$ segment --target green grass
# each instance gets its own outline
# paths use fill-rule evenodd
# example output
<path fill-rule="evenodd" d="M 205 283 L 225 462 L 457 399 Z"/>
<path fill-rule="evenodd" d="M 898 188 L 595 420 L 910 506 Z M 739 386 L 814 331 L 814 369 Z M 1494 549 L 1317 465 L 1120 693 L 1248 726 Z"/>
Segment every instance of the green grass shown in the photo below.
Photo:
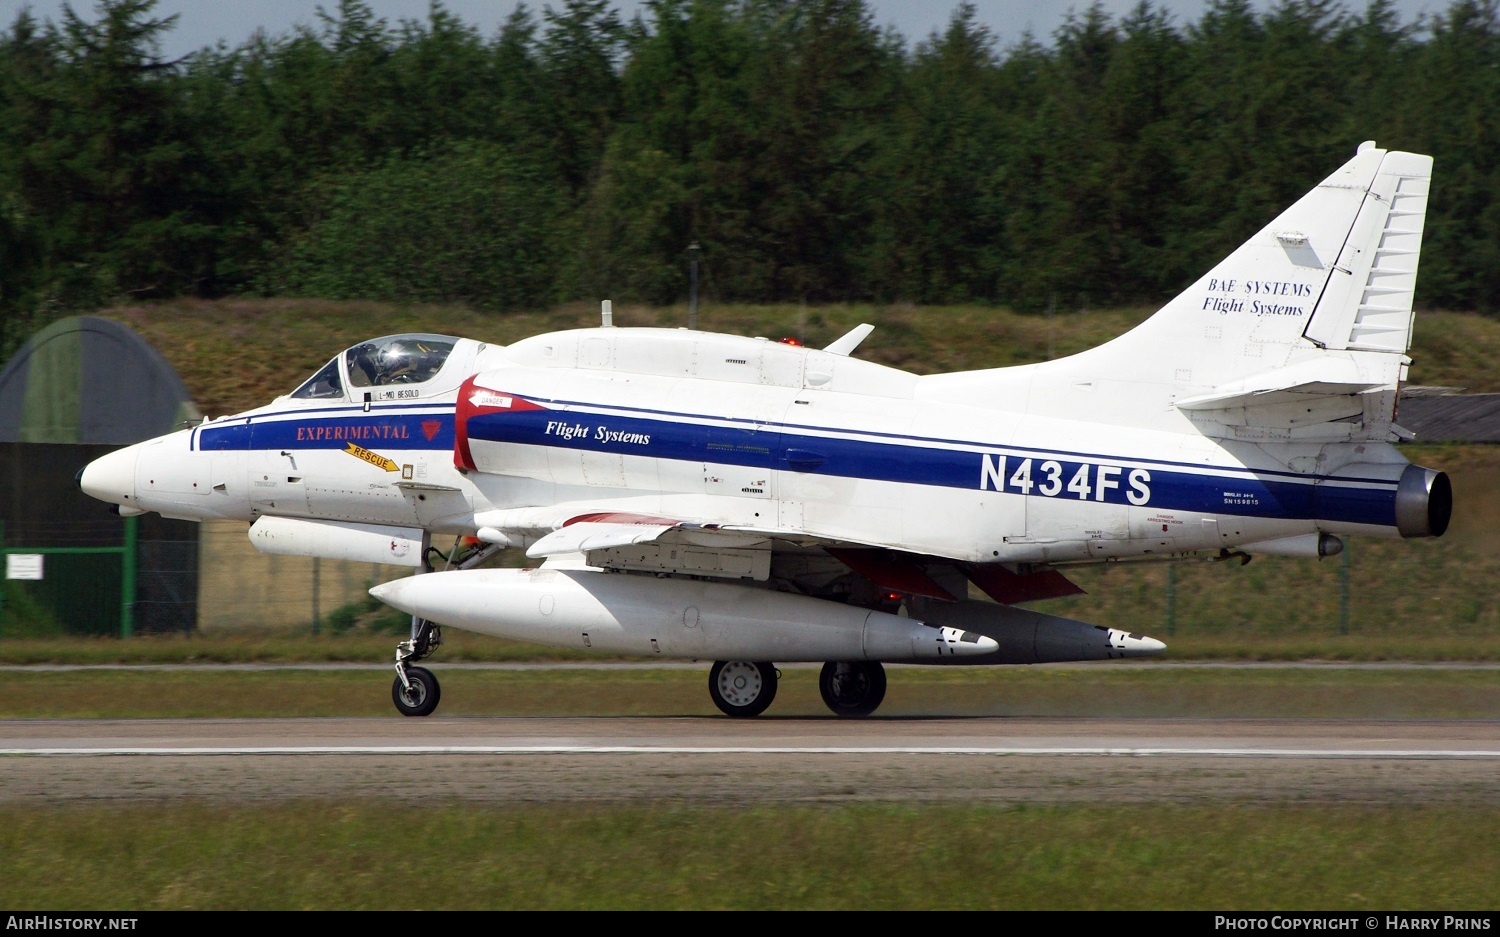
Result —
<path fill-rule="evenodd" d="M 1500 679 L 1494 670 L 1361 670 L 1333 669 L 1197 670 L 1102 662 L 1090 666 L 1062 668 L 890 668 L 888 694 L 877 718 L 945 716 L 1082 716 L 1240 718 L 1500 718 Z M 6 718 L 271 718 L 354 716 L 399 719 L 390 701 L 391 671 L 348 671 L 11 671 L 0 715 Z M 707 695 L 707 663 L 700 668 L 602 671 L 577 669 L 535 671 L 435 670 L 443 686 L 441 716 L 718 716 Z M 769 718 L 829 717 L 817 690 L 817 668 L 786 668 Z"/>
<path fill-rule="evenodd" d="M 354 632 L 339 634 L 239 629 L 187 634 L 140 635 L 129 638 L 70 636 L 48 638 L 4 637 L 0 641 L 0 663 L 14 665 L 43 664 L 80 665 L 222 663 L 312 663 L 329 662 L 376 663 L 393 662 L 396 643 L 406 635 Z M 437 660 L 449 662 L 469 662 L 600 660 L 599 655 L 580 650 L 546 648 L 447 628 Z"/>
<path fill-rule="evenodd" d="M 1059 609 L 1060 603 L 1039 603 L 1041 610 L 1139 630 L 1168 641 L 1167 661 L 1451 661 L 1500 662 L 1500 633 L 1467 628 L 1434 633 L 1404 632 L 1392 628 L 1338 635 L 1332 622 L 1299 633 L 1276 633 L 1268 627 L 1211 627 L 1180 614 L 1176 634 L 1169 634 L 1160 615 L 1161 593 L 1148 593 L 1133 610 L 1127 599 L 1114 596 L 1107 581 L 1090 607 Z M 393 661 L 397 637 L 380 634 L 320 635 L 238 631 L 188 635 L 146 635 L 125 639 L 101 637 L 0 637 L 0 664 L 12 666 L 47 665 L 94 666 L 163 664 L 328 663 L 384 664 Z M 445 644 L 428 663 L 434 666 L 470 662 L 595 662 L 641 658 L 616 658 L 579 649 L 557 649 L 470 634 L 449 628 L 445 632 Z M 1227 607 L 1235 599 L 1232 594 L 1218 600 Z"/>
<path fill-rule="evenodd" d="M 876 805 L 777 808 L 597 807 L 436 805 L 416 812 L 400 805 L 304 802 L 261 808 L 192 804 L 176 807 L 77 806 L 51 810 L 0 808 L 0 851 L 8 861 L 0 882 L 0 906 L 34 910 L 339 909 L 730 909 L 757 910 L 1045 909 L 1475 910 L 1495 907 L 1495 870 L 1500 867 L 1500 808 L 1251 806 L 1223 809 L 1156 805 L 1020 808 Z"/>

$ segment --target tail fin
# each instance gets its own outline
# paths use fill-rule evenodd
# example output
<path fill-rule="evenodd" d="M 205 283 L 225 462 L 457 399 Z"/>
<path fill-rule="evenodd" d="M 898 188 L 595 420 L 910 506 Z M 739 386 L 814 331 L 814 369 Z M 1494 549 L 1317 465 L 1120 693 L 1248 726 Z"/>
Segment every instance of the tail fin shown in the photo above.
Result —
<path fill-rule="evenodd" d="M 1034 415 L 1085 418 L 1122 425 L 1169 427 L 1185 413 L 1205 434 L 1248 438 L 1317 438 L 1331 433 L 1309 427 L 1345 420 L 1335 436 L 1383 437 L 1390 429 L 1397 385 L 1404 376 L 1412 329 L 1413 297 L 1432 163 L 1428 156 L 1382 150 L 1366 142 L 1355 156 L 1141 325 L 1110 342 L 1072 357 L 1023 368 L 955 375 L 951 381 L 929 379 L 933 392 L 1006 395 Z"/>

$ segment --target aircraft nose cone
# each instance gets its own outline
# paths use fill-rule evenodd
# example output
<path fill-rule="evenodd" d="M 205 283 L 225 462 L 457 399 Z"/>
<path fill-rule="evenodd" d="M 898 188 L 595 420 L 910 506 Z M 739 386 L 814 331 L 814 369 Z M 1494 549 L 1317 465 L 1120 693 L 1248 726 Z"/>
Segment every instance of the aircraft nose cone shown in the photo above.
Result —
<path fill-rule="evenodd" d="M 76 477 L 82 491 L 93 498 L 125 507 L 135 507 L 137 450 L 132 446 L 106 454 L 91 462 L 80 471 Z"/>

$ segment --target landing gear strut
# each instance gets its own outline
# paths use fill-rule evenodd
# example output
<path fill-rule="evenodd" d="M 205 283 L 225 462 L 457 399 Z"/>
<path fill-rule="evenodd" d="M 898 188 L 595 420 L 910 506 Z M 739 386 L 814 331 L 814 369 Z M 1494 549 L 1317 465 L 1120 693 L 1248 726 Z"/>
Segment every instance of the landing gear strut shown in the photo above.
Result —
<path fill-rule="evenodd" d="M 410 639 L 397 644 L 395 664 L 396 677 L 392 686 L 392 698 L 398 711 L 405 716 L 427 716 L 435 710 L 440 698 L 440 687 L 436 677 L 428 669 L 412 665 L 428 656 L 442 643 L 441 630 L 435 623 L 412 615 Z M 468 569 L 484 561 L 502 548 L 501 544 L 481 544 L 471 547 L 460 559 L 461 537 L 445 560 L 445 569 Z M 434 553 L 443 556 L 435 547 L 424 550 L 422 573 L 435 571 L 427 555 Z"/>
<path fill-rule="evenodd" d="M 770 706 L 775 697 L 778 683 L 778 674 L 774 664 L 769 662 L 719 661 L 712 666 L 709 679 L 710 694 L 716 706 L 727 715 L 734 717 L 752 717 L 760 715 Z"/>
<path fill-rule="evenodd" d="M 820 692 L 825 703 L 836 716 L 861 717 L 871 714 L 882 702 L 888 686 L 883 665 L 877 661 L 856 661 L 852 662 L 827 662 L 822 669 L 819 680 Z"/>
<path fill-rule="evenodd" d="M 440 688 L 436 677 L 426 668 L 412 666 L 429 655 L 442 641 L 440 628 L 430 621 L 412 616 L 412 638 L 397 645 L 395 669 L 397 675 L 392 687 L 393 700 L 398 710 L 405 716 L 427 716 L 436 708 L 440 697 Z"/>

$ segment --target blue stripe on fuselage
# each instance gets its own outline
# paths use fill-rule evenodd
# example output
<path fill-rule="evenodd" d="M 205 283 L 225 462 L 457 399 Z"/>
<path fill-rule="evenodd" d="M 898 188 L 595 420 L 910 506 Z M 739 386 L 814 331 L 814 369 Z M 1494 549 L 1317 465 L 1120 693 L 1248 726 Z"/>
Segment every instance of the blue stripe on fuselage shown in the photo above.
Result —
<path fill-rule="evenodd" d="M 1353 480 L 1351 486 L 1313 485 L 1311 476 L 1300 482 L 1240 469 L 1234 474 L 1208 474 L 1171 470 L 1101 457 L 1066 459 L 1000 449 L 986 452 L 814 434 L 766 425 L 730 426 L 564 410 L 493 412 L 468 419 L 469 440 L 562 448 L 931 486 L 994 491 L 1038 497 L 1207 513 L 1285 519 L 1307 518 L 1393 526 L 1395 481 Z"/>
<path fill-rule="evenodd" d="M 576 410 L 548 409 L 477 414 L 467 421 L 470 441 L 524 444 L 949 488 L 997 491 L 1028 496 L 1218 514 L 1287 519 L 1305 518 L 1393 526 L 1395 481 L 1351 480 L 1349 485 L 1313 485 L 1311 476 L 1293 481 L 1289 473 L 1223 469 L 1224 474 L 1177 471 L 1151 460 L 1112 460 L 1105 456 L 1061 457 L 1012 448 L 978 451 L 935 444 L 915 445 L 894 435 L 877 440 L 820 434 L 810 428 L 727 420 L 709 423 L 659 417 L 589 413 Z M 196 448 L 203 450 L 343 449 L 350 443 L 372 450 L 451 450 L 455 441 L 453 413 L 414 412 L 407 406 L 396 408 L 322 410 L 315 416 L 271 415 L 197 427 Z M 983 444 L 954 441 L 954 445 L 978 448 Z M 790 463 L 786 450 L 798 450 Z"/>
<path fill-rule="evenodd" d="M 201 450 L 302 449 L 317 448 L 341 449 L 352 443 L 361 447 L 376 450 L 451 449 L 454 442 L 454 422 L 452 414 L 410 413 L 373 410 L 369 413 L 357 412 L 345 416 L 283 419 L 250 419 L 242 423 L 220 426 L 211 424 L 201 427 L 197 433 L 196 446 Z"/>

